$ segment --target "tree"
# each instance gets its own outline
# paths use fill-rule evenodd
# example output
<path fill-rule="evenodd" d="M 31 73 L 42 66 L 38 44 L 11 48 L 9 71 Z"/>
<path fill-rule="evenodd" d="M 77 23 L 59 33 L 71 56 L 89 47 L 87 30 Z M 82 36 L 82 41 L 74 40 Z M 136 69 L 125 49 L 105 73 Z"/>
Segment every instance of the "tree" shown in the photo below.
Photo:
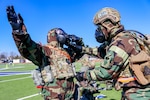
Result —
<path fill-rule="evenodd" d="M 8 55 L 6 52 L 4 52 L 0 54 L 0 59 L 2 60 L 3 59 L 7 59 Z"/>
<path fill-rule="evenodd" d="M 16 58 L 17 54 L 14 52 L 10 52 L 10 54 L 9 58 L 13 59 Z"/>

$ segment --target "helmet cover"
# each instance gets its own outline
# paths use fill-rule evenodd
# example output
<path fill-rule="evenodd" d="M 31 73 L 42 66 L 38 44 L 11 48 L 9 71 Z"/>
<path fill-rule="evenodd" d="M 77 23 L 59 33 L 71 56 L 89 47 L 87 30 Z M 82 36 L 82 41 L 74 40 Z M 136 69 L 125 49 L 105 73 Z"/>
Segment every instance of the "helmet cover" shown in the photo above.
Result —
<path fill-rule="evenodd" d="M 118 11 L 116 9 L 108 7 L 106 7 L 102 9 L 95 14 L 93 21 L 95 25 L 100 24 L 102 24 L 104 21 L 109 20 L 110 20 L 114 23 L 116 23 L 120 21 L 120 15 Z"/>

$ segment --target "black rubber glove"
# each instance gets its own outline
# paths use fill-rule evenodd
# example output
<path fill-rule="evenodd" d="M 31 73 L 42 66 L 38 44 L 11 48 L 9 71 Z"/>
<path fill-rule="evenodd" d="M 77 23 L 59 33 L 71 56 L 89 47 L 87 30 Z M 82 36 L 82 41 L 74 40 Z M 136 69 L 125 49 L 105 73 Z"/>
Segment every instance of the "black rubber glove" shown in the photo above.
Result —
<path fill-rule="evenodd" d="M 77 52 L 82 52 L 82 46 L 74 45 L 72 45 L 72 48 Z"/>
<path fill-rule="evenodd" d="M 77 81 L 81 82 L 81 81 L 85 80 L 83 76 L 84 72 L 77 72 L 75 78 L 76 76 Z"/>
<path fill-rule="evenodd" d="M 100 57 L 104 59 L 104 58 L 106 54 L 106 47 L 110 44 L 106 41 L 102 43 L 98 48 L 98 52 Z"/>
<path fill-rule="evenodd" d="M 75 42 L 76 45 L 84 46 L 84 42 L 83 44 L 82 38 L 79 37 L 75 35 L 68 35 L 71 41 L 74 42 Z"/>
<path fill-rule="evenodd" d="M 22 31 L 26 31 L 25 24 L 24 26 L 23 19 L 20 14 L 16 14 L 16 13 L 13 6 L 8 6 L 6 10 L 7 14 L 7 16 L 9 23 L 10 23 L 13 30 L 18 32 Z"/>
<path fill-rule="evenodd" d="M 82 52 L 82 46 L 78 45 L 77 45 L 69 41 L 68 41 L 64 44 L 66 45 L 74 51 L 77 52 Z"/>
<path fill-rule="evenodd" d="M 72 42 L 76 42 L 81 40 L 83 38 L 80 38 L 75 35 L 69 35 L 69 36 L 72 40 Z"/>

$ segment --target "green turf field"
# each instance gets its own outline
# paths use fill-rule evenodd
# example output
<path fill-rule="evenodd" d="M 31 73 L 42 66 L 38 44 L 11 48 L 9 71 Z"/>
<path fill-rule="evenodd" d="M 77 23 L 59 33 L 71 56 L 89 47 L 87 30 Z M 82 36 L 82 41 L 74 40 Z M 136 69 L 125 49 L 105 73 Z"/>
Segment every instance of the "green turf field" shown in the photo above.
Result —
<path fill-rule="evenodd" d="M 0 75 L 0 100 L 43 100 L 43 99 L 39 93 L 40 93 L 40 90 L 36 88 L 32 80 L 31 75 L 32 74 L 23 74 L 19 75 L 15 75 L 5 76 Z M 12 65 L 0 64 L 0 72 L 9 72 L 24 71 L 31 72 L 34 68 L 35 70 L 36 66 L 32 64 L 16 64 Z M 103 90 L 99 93 L 106 95 L 107 97 L 99 100 L 120 100 L 120 97 L 121 93 L 113 89 L 113 90 L 106 91 L 108 90 Z M 99 86 L 105 87 L 104 83 Z M 79 69 L 78 67 L 77 71 Z"/>

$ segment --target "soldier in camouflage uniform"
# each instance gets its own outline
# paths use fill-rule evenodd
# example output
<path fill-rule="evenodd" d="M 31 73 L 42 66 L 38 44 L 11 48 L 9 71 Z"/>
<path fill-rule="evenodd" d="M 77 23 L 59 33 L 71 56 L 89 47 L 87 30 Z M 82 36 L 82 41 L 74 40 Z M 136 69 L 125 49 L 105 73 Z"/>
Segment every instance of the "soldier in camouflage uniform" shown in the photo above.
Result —
<path fill-rule="evenodd" d="M 131 70 L 129 63 L 129 58 L 130 58 L 132 54 L 133 56 L 138 54 L 142 50 L 138 42 L 137 43 L 137 38 L 131 35 L 130 31 L 125 30 L 123 26 L 120 22 L 120 15 L 118 11 L 113 8 L 106 7 L 97 12 L 95 16 L 94 17 L 94 24 L 98 27 L 95 34 L 97 40 L 101 43 L 105 41 L 109 41 L 110 43 L 107 49 L 103 62 L 101 62 L 100 67 L 96 68 L 95 69 L 91 71 L 89 70 L 82 73 L 78 73 L 76 77 L 79 79 L 86 79 L 90 81 L 93 80 L 105 80 L 112 79 L 114 80 L 115 88 L 118 90 L 122 89 L 122 100 L 150 100 L 150 84 L 148 83 L 144 85 L 139 83 L 135 77 L 133 70 Z M 150 75 L 150 69 L 148 66 L 147 70 L 144 69 L 145 74 Z"/>
<path fill-rule="evenodd" d="M 43 88 L 41 89 L 42 95 L 43 95 L 45 100 L 70 100 L 74 98 L 75 83 L 74 82 L 74 71 L 71 63 L 78 59 L 82 56 L 82 51 L 85 51 L 85 49 L 81 47 L 84 46 L 83 41 L 82 43 L 82 38 L 76 37 L 75 35 L 71 35 L 71 36 L 76 43 L 77 44 L 70 44 L 68 38 L 68 36 L 62 29 L 58 28 L 51 29 L 48 33 L 47 40 L 48 43 L 45 45 L 41 45 L 33 41 L 28 33 L 23 21 L 22 16 L 21 18 L 20 14 L 17 15 L 14 10 L 13 6 L 8 6 L 7 9 L 7 13 L 8 21 L 9 21 L 11 25 L 13 30 L 12 34 L 17 47 L 21 55 L 27 59 L 31 61 L 36 65 L 39 67 L 34 72 L 33 70 L 33 75 L 34 81 L 38 88 Z M 67 44 L 68 48 L 63 48 L 63 44 Z"/>

